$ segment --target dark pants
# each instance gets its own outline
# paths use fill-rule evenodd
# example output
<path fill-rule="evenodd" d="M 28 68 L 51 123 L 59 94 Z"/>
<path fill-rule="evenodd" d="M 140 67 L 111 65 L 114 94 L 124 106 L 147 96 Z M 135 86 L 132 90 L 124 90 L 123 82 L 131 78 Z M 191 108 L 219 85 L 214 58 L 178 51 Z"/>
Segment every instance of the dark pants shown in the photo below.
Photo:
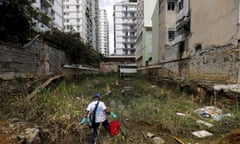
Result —
<path fill-rule="evenodd" d="M 98 130 L 101 123 L 93 123 L 93 135 L 92 133 L 90 144 L 94 144 L 95 142 L 95 140 L 98 134 Z M 109 134 L 110 132 L 110 128 L 108 120 L 104 120 L 106 121 L 102 122 L 102 126 L 106 129 Z"/>

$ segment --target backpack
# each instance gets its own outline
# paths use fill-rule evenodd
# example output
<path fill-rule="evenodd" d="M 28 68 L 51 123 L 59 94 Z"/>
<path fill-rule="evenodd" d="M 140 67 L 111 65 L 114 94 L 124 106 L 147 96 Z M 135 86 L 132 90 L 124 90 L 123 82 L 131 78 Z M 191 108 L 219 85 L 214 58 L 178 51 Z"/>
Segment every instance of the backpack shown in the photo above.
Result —
<path fill-rule="evenodd" d="M 89 119 L 88 126 L 89 128 L 93 128 L 93 126 L 95 122 L 96 114 L 96 110 L 98 106 L 99 102 L 100 101 L 98 101 L 92 113 L 89 114 Z"/>

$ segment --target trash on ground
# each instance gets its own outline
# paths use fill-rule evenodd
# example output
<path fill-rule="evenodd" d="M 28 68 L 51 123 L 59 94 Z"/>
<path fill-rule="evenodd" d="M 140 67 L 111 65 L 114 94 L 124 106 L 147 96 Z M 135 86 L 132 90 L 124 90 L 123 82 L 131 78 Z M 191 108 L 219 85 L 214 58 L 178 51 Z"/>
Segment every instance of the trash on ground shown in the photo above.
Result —
<path fill-rule="evenodd" d="M 213 127 L 213 124 L 206 122 L 202 120 L 197 120 L 196 122 L 204 125 L 210 128 L 211 127 Z"/>
<path fill-rule="evenodd" d="M 199 130 L 201 131 L 196 131 L 192 132 L 193 135 L 199 137 L 199 138 L 203 138 L 208 136 L 212 136 L 213 134 L 205 130 Z"/>
<path fill-rule="evenodd" d="M 176 114 L 179 116 L 188 116 L 188 114 L 177 112 Z"/>
<path fill-rule="evenodd" d="M 184 141 L 179 138 L 175 136 L 173 136 L 174 140 L 179 144 L 185 144 Z"/>
<path fill-rule="evenodd" d="M 222 110 L 214 106 L 206 106 L 202 108 L 200 108 L 194 111 L 196 114 L 203 118 L 210 118 L 216 121 L 217 121 L 221 120 L 222 114 Z"/>
<path fill-rule="evenodd" d="M 152 142 L 152 144 L 165 144 L 164 138 L 163 140 L 161 137 L 153 137 Z"/>
<path fill-rule="evenodd" d="M 151 85 L 151 88 L 156 88 L 156 85 Z"/>
<path fill-rule="evenodd" d="M 212 88 L 214 88 L 214 90 L 218 91 L 222 90 L 225 91 L 240 92 L 240 84 L 230 84 L 224 85 L 218 84 L 220 85 L 216 85 Z"/>
<path fill-rule="evenodd" d="M 150 132 L 147 132 L 147 137 L 151 138 L 155 136 L 156 135 Z"/>

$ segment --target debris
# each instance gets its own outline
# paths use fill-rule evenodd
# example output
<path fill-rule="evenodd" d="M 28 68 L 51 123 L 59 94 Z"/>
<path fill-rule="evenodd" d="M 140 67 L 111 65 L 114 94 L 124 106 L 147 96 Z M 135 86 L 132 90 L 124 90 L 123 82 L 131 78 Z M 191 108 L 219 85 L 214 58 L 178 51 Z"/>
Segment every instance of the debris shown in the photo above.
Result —
<path fill-rule="evenodd" d="M 207 107 L 200 108 L 194 111 L 194 112 L 200 116 L 200 117 L 207 118 L 211 118 L 216 121 L 217 121 L 221 120 L 222 114 L 222 110 L 216 107 L 212 106 L 205 106 Z"/>
<path fill-rule="evenodd" d="M 186 144 L 183 142 L 184 141 L 179 138 L 175 136 L 173 136 L 174 140 L 179 144 Z"/>
<path fill-rule="evenodd" d="M 151 88 L 156 88 L 156 85 L 151 85 Z"/>
<path fill-rule="evenodd" d="M 210 128 L 211 127 L 213 127 L 213 124 L 206 122 L 202 120 L 197 120 L 196 122 L 201 124 L 205 124 L 204 125 Z"/>
<path fill-rule="evenodd" d="M 222 90 L 225 91 L 240 92 L 240 84 L 229 84 L 225 85 L 221 84 L 223 85 L 220 84 L 218 85 L 216 85 L 212 88 L 214 88 L 214 90 L 218 91 Z"/>
<path fill-rule="evenodd" d="M 176 114 L 180 116 L 188 116 L 188 114 L 184 114 L 184 113 L 177 112 Z"/>
<path fill-rule="evenodd" d="M 63 77 L 63 75 L 58 75 L 50 78 L 39 87 L 37 88 L 26 97 L 29 99 L 30 99 L 34 97 L 39 91 L 40 90 L 48 86 L 53 80 Z"/>
<path fill-rule="evenodd" d="M 125 92 L 126 91 L 128 91 L 132 90 L 132 87 L 129 87 L 128 86 L 124 87 Z"/>
<path fill-rule="evenodd" d="M 212 136 L 213 134 L 205 130 L 199 130 L 201 131 L 196 131 L 192 132 L 193 135 L 199 137 L 199 138 L 203 138 L 208 136 Z"/>
<path fill-rule="evenodd" d="M 160 137 L 153 137 L 152 142 L 152 144 L 165 144 L 165 141 Z"/>
<path fill-rule="evenodd" d="M 148 132 L 147 133 L 147 137 L 150 138 L 154 137 L 155 135 L 155 134 Z"/>

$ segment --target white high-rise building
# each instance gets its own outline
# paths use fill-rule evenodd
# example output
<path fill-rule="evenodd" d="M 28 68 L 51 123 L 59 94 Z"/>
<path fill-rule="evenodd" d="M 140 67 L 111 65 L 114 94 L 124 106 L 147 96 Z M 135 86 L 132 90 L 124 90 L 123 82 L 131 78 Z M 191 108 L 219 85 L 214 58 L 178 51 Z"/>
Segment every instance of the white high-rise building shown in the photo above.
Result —
<path fill-rule="evenodd" d="M 52 0 L 53 5 L 52 7 L 53 23 L 55 24 L 52 26 L 56 28 L 61 31 L 65 30 L 64 29 L 63 24 L 63 19 L 64 21 L 63 16 L 63 0 Z"/>
<path fill-rule="evenodd" d="M 98 17 L 99 21 L 98 22 L 98 36 L 97 40 L 98 38 L 97 47 L 98 51 L 105 56 L 109 56 L 109 28 L 108 30 L 109 26 L 107 17 L 107 13 L 106 10 L 102 9 L 100 11 L 99 9 Z"/>
<path fill-rule="evenodd" d="M 74 32 L 79 33 L 80 38 L 86 43 L 87 43 L 92 46 L 92 48 L 96 50 L 96 38 L 97 25 L 96 25 L 98 20 L 97 15 L 99 7 L 98 2 L 98 0 L 64 0 L 63 4 L 64 6 L 63 13 L 64 11 L 64 31 L 67 32 Z"/>
<path fill-rule="evenodd" d="M 114 7 L 114 54 L 117 55 L 135 55 L 135 51 L 136 47 L 135 48 L 136 40 L 136 18 L 137 4 L 137 0 L 126 0 L 115 4 Z"/>
<path fill-rule="evenodd" d="M 49 30 L 54 27 L 60 30 L 61 31 L 63 31 L 63 11 L 62 7 L 63 5 L 62 0 L 35 0 L 35 1 L 32 5 L 34 8 L 40 12 L 44 13 L 46 16 L 47 17 L 39 19 L 34 19 L 33 21 L 35 25 L 34 28 L 36 31 L 41 32 Z"/>

